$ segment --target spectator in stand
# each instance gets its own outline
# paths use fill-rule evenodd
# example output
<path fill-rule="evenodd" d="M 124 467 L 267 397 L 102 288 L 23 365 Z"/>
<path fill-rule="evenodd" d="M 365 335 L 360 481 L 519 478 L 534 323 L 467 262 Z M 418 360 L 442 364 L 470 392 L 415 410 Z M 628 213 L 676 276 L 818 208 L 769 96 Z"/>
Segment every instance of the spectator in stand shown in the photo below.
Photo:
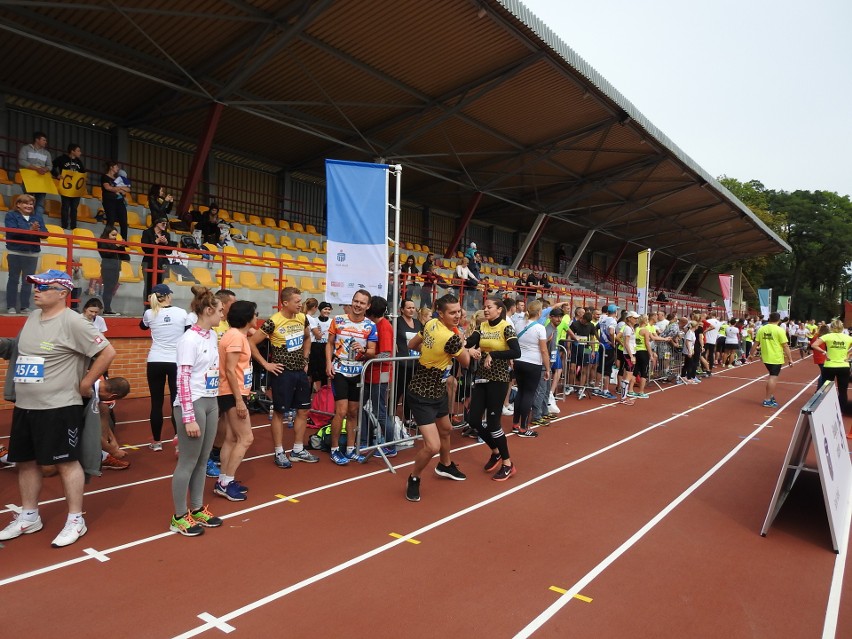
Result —
<path fill-rule="evenodd" d="M 7 227 L 6 241 L 8 262 L 8 278 L 6 290 L 7 314 L 29 313 L 32 285 L 28 278 L 34 274 L 38 266 L 40 247 L 38 236 L 32 234 L 16 233 L 12 229 L 47 232 L 41 212 L 35 211 L 36 199 L 33 194 L 20 194 L 16 199 L 13 208 L 5 214 L 5 227 Z"/>
<path fill-rule="evenodd" d="M 481 257 L 480 253 L 476 251 L 472 259 L 469 259 L 468 267 L 471 272 L 476 279 L 481 281 L 482 278 L 481 273 Z"/>
<path fill-rule="evenodd" d="M 433 258 L 433 254 L 429 253 L 421 267 L 421 273 L 423 277 L 423 282 L 421 293 L 421 306 L 434 306 L 436 295 L 437 282 L 438 278 L 435 269 Z"/>
<path fill-rule="evenodd" d="M 52 168 L 52 161 L 50 152 L 47 149 L 47 137 L 43 132 L 37 131 L 33 133 L 33 142 L 21 148 L 18 155 L 18 165 L 20 169 L 29 169 L 35 171 L 40 175 L 50 172 Z M 44 213 L 44 204 L 46 193 L 31 193 L 34 197 L 34 210 L 35 214 L 41 217 Z"/>
<path fill-rule="evenodd" d="M 196 230 L 200 231 L 203 243 L 214 245 L 218 245 L 220 241 L 221 231 L 219 226 L 218 209 L 214 203 L 208 211 L 203 216 L 200 222 L 196 224 Z"/>
<path fill-rule="evenodd" d="M 545 272 L 543 272 L 540 278 L 539 285 L 541 289 L 546 290 L 550 289 L 552 286 L 551 277 Z"/>
<path fill-rule="evenodd" d="M 147 301 L 155 285 L 162 283 L 164 275 L 164 269 L 169 265 L 167 256 L 171 251 L 171 247 L 175 247 L 176 243 L 172 241 L 167 230 L 168 219 L 164 217 L 154 219 L 151 227 L 143 231 L 141 239 L 143 252 L 142 264 L 145 283 L 144 297 Z M 158 247 L 155 254 L 155 250 L 151 245 Z"/>
<path fill-rule="evenodd" d="M 158 184 L 152 184 L 149 190 L 148 197 L 148 204 L 152 220 L 160 218 L 167 218 L 172 211 L 174 200 L 172 194 L 166 194 L 166 188 Z"/>
<path fill-rule="evenodd" d="M 461 294 L 464 300 L 463 309 L 472 309 L 475 303 L 475 291 L 480 281 L 471 273 L 468 265 L 470 261 L 465 257 L 459 260 L 455 270 L 455 283 L 460 286 Z"/>
<path fill-rule="evenodd" d="M 102 175 L 100 179 L 102 190 L 102 202 L 107 224 L 118 225 L 123 239 L 127 240 L 128 228 L 126 201 L 124 197 L 131 190 L 126 186 L 122 186 L 123 180 L 119 177 L 120 165 L 117 161 L 109 160 L 106 164 L 106 173 Z"/>
<path fill-rule="evenodd" d="M 417 281 L 416 276 L 419 272 L 413 255 L 409 255 L 406 259 L 405 263 L 401 266 L 400 282 L 404 288 L 404 300 L 411 300 L 414 296 L 421 297 L 421 288 Z"/>
<path fill-rule="evenodd" d="M 74 142 L 68 145 L 66 154 L 59 156 L 53 163 L 52 173 L 54 177 L 61 178 L 62 171 L 69 171 L 85 175 L 86 170 L 80 158 L 81 154 L 81 149 L 79 145 Z M 63 229 L 72 230 L 76 228 L 78 207 L 80 201 L 80 197 L 67 197 L 61 194 L 61 225 Z"/>
<path fill-rule="evenodd" d="M 465 250 L 464 255 L 469 261 L 473 260 L 475 255 L 477 251 L 477 246 L 475 242 L 471 242 L 468 248 Z"/>
<path fill-rule="evenodd" d="M 118 242 L 118 231 L 114 225 L 108 223 L 101 234 L 98 244 L 98 251 L 101 257 L 101 275 L 103 286 L 104 315 L 119 315 L 112 310 L 111 303 L 118 286 L 121 269 L 121 261 L 129 261 L 130 257 L 127 253 L 124 243 Z"/>

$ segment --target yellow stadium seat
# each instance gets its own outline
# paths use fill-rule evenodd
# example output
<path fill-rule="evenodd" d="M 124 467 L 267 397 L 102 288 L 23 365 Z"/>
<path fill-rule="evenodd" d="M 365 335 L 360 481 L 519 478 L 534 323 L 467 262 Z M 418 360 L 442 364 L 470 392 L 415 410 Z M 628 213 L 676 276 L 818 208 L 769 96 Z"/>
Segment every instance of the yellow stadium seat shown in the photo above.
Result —
<path fill-rule="evenodd" d="M 100 186 L 92 186 L 90 190 L 91 194 L 94 199 L 102 200 L 102 187 Z"/>
<path fill-rule="evenodd" d="M 296 259 L 297 264 L 296 265 L 296 269 L 310 270 L 314 270 L 312 265 L 308 257 L 299 255 Z"/>
<path fill-rule="evenodd" d="M 46 199 L 44 203 L 45 212 L 51 217 L 60 217 L 61 213 L 61 202 L 58 200 Z"/>
<path fill-rule="evenodd" d="M 271 233 L 265 233 L 264 236 L 263 243 L 271 247 L 279 247 L 279 242 L 277 236 Z"/>
<path fill-rule="evenodd" d="M 292 238 L 288 235 L 285 234 L 280 237 L 280 244 L 281 248 L 289 249 L 290 250 L 295 250 L 295 246 L 294 246 Z"/>
<path fill-rule="evenodd" d="M 45 224 L 48 233 L 52 234 L 56 234 L 64 236 L 65 232 L 61 226 L 53 224 Z M 67 241 L 61 237 L 47 237 L 47 245 L 60 246 L 67 246 Z"/>
<path fill-rule="evenodd" d="M 87 249 L 96 249 L 97 245 L 94 234 L 91 230 L 78 227 L 71 232 L 78 238 L 73 242 L 79 246 L 79 247 Z"/>
<path fill-rule="evenodd" d="M 8 211 L 9 209 L 6 203 L 5 199 L 3 195 L 0 195 L 0 211 Z"/>
<path fill-rule="evenodd" d="M 294 243 L 295 249 L 301 251 L 306 252 L 310 252 L 309 248 L 306 241 L 302 238 L 296 238 Z"/>
<path fill-rule="evenodd" d="M 137 212 L 132 210 L 127 210 L 128 222 L 128 227 L 139 230 L 143 230 L 148 227 L 145 225 Z"/>
<path fill-rule="evenodd" d="M 267 216 L 263 218 L 263 225 L 270 228 L 274 229 L 278 228 L 277 224 L 274 218 L 269 216 Z"/>
<path fill-rule="evenodd" d="M 248 230 L 246 235 L 246 239 L 248 242 L 259 246 L 264 244 L 264 242 L 261 238 L 258 232 L 254 230 Z"/>
<path fill-rule="evenodd" d="M 253 249 L 245 249 L 243 255 L 245 258 L 245 262 L 252 265 L 263 265 L 263 261 L 259 259 L 259 255 L 257 251 Z"/>
<path fill-rule="evenodd" d="M 270 272 L 266 272 L 261 275 L 261 284 L 264 289 L 275 291 L 286 286 L 288 280 L 285 275 L 283 282 L 278 283 L 276 274 Z"/>
<path fill-rule="evenodd" d="M 305 232 L 310 234 L 313 235 L 320 235 L 320 234 L 317 230 L 314 225 L 309 224 L 305 226 Z"/>
<path fill-rule="evenodd" d="M 17 184 L 23 184 L 22 177 L 20 171 L 18 171 L 17 173 L 16 171 L 14 178 L 14 182 Z"/>
<path fill-rule="evenodd" d="M 422 245 L 421 248 L 423 253 L 429 253 L 430 251 L 429 247 L 426 245 Z"/>
<path fill-rule="evenodd" d="M 263 225 L 261 220 L 258 215 L 251 214 L 247 216 L 247 223 L 259 227 Z"/>
<path fill-rule="evenodd" d="M 312 251 L 316 253 L 321 254 L 325 253 L 325 250 L 318 240 L 311 240 L 309 243 L 309 247 Z"/>
<path fill-rule="evenodd" d="M 293 222 L 291 225 L 293 232 L 304 233 L 305 231 L 304 226 L 300 223 Z"/>
<path fill-rule="evenodd" d="M 0 184 L 10 185 L 14 183 L 13 181 L 9 179 L 7 171 L 3 169 L 0 169 Z"/>
<path fill-rule="evenodd" d="M 416 243 L 412 246 L 414 246 L 414 250 L 418 251 L 422 251 L 422 246 L 419 244 Z"/>
<path fill-rule="evenodd" d="M 303 275 L 300 279 L 299 287 L 303 293 L 310 293 L 312 294 L 321 292 L 322 289 L 320 289 L 315 279 L 311 277 L 304 277 Z"/>
<path fill-rule="evenodd" d="M 279 257 L 284 263 L 284 268 L 295 268 L 295 261 L 292 255 L 287 253 L 281 253 Z"/>
<path fill-rule="evenodd" d="M 134 197 L 132 193 L 128 192 L 125 196 L 126 203 L 131 205 L 135 205 L 136 203 L 134 199 Z"/>
<path fill-rule="evenodd" d="M 244 260 L 241 259 L 239 251 L 236 247 L 230 246 L 225 246 L 222 251 L 227 257 L 228 263 L 244 263 Z"/>
<path fill-rule="evenodd" d="M 55 270 L 67 272 L 66 263 L 67 265 L 67 259 L 65 255 L 53 254 L 44 253 L 42 256 L 40 271 Z"/>
<path fill-rule="evenodd" d="M 4 271 L 8 271 L 8 253 L 4 251 L 2 254 L 2 259 L 0 259 L 0 270 Z"/>
<path fill-rule="evenodd" d="M 287 231 L 291 231 L 291 228 L 289 222 L 285 220 L 279 220 L 278 223 L 278 227 L 283 230 Z"/>
<path fill-rule="evenodd" d="M 136 198 L 137 203 L 142 206 L 147 208 L 149 203 L 149 198 L 147 194 L 139 194 Z"/>
<path fill-rule="evenodd" d="M 212 279 L 212 271 L 204 267 L 197 267 L 192 269 L 192 272 L 195 278 L 198 279 L 202 286 L 210 288 L 216 287 L 218 283 Z"/>
<path fill-rule="evenodd" d="M 121 261 L 121 269 L 119 281 L 125 283 L 136 283 L 142 281 L 142 277 L 137 274 L 129 261 Z"/>
<path fill-rule="evenodd" d="M 78 207 L 78 216 L 77 214 L 78 221 L 89 222 L 95 222 L 95 217 L 91 210 L 89 206 L 85 204 L 80 204 Z"/>
<path fill-rule="evenodd" d="M 254 272 L 250 271 L 241 271 L 239 278 L 239 282 L 240 286 L 253 290 L 263 290 L 264 288 L 258 281 Z"/>
<path fill-rule="evenodd" d="M 85 279 L 97 279 L 101 277 L 100 261 L 91 257 L 81 257 L 80 261 L 82 268 L 82 274 Z"/>
<path fill-rule="evenodd" d="M 143 253 L 141 246 L 133 246 L 128 244 L 126 249 L 130 252 L 141 254 Z M 129 235 L 128 242 L 137 243 L 141 243 L 141 234 L 133 234 Z"/>
<path fill-rule="evenodd" d="M 317 271 L 326 271 L 326 264 L 325 260 L 321 257 L 314 257 L 312 261 Z"/>
<path fill-rule="evenodd" d="M 230 215 L 232 215 L 232 221 L 238 223 L 246 224 L 247 220 L 244 214 L 240 212 L 234 212 Z"/>
<path fill-rule="evenodd" d="M 272 265 L 273 266 L 277 266 L 277 255 L 272 251 L 266 250 L 262 252 L 262 260 L 264 265 L 268 266 Z"/>

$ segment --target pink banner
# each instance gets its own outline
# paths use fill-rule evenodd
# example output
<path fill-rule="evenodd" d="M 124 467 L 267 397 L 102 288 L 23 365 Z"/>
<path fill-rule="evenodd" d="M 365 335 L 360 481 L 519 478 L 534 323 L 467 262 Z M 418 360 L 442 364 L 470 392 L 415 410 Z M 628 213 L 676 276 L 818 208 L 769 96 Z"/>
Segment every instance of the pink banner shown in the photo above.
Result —
<path fill-rule="evenodd" d="M 719 283 L 724 305 L 728 318 L 732 317 L 732 297 L 733 275 L 727 274 L 719 274 Z"/>

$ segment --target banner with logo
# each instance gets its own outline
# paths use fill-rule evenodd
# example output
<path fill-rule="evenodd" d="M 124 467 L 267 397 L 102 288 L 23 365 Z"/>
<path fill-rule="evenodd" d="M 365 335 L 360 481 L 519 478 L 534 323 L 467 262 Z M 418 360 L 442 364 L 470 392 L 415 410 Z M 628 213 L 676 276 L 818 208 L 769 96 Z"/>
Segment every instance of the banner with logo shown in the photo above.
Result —
<path fill-rule="evenodd" d="M 326 301 L 335 304 L 349 304 L 356 289 L 365 289 L 376 295 L 388 297 L 388 190 L 389 176 L 388 165 L 330 160 L 326 160 L 327 206 L 327 244 Z"/>
<path fill-rule="evenodd" d="M 648 313 L 648 289 L 651 252 L 649 248 L 638 253 L 637 285 L 638 311 L 639 315 Z"/>
<path fill-rule="evenodd" d="M 790 318 L 791 296 L 785 296 L 779 295 L 777 299 L 777 311 L 780 315 L 781 319 Z"/>
<path fill-rule="evenodd" d="M 758 289 L 758 294 L 760 310 L 761 314 L 764 319 L 767 319 L 771 311 L 772 289 Z"/>
<path fill-rule="evenodd" d="M 720 274 L 719 277 L 720 288 L 726 313 L 726 318 L 732 317 L 732 293 L 734 276 L 730 274 Z"/>

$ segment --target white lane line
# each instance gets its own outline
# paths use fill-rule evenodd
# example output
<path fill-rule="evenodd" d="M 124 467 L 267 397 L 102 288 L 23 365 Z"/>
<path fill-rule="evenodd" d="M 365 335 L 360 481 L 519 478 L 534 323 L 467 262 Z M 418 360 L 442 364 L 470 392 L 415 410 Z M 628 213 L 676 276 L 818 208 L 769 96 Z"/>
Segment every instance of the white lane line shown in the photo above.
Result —
<path fill-rule="evenodd" d="M 847 561 L 849 541 L 849 527 L 847 527 L 846 533 L 846 537 L 842 542 L 842 547 L 835 560 L 826 611 L 822 639 L 834 639 L 836 634 L 846 561 Z"/>
<path fill-rule="evenodd" d="M 753 431 L 749 436 L 736 446 L 711 468 L 641 528 L 571 587 L 554 602 L 519 632 L 515 635 L 515 639 L 526 639 L 538 630 L 566 605 L 579 593 L 586 590 L 588 585 L 613 563 L 629 550 L 678 506 L 707 481 L 748 444 L 749 440 L 761 432 L 769 423 L 772 418 L 769 418 Z M 809 389 L 803 388 L 792 398 L 776 410 L 773 416 L 778 415 Z"/>
<path fill-rule="evenodd" d="M 553 476 L 605 453 L 637 438 L 667 423 L 675 420 L 679 416 L 674 416 L 655 424 L 593 452 L 542 474 L 503 492 L 444 517 L 421 528 L 403 535 L 396 539 L 319 573 L 216 618 L 218 622 L 229 622 L 234 619 L 299 590 L 365 561 L 412 539 L 422 537 L 425 533 L 510 496 Z M 217 626 L 211 623 L 207 623 L 176 636 L 175 639 L 189 639 Z M 713 403 L 758 381 L 758 378 L 691 409 L 687 413 Z"/>
<path fill-rule="evenodd" d="M 570 463 L 557 471 L 566 469 L 594 457 L 650 431 L 692 411 L 710 404 L 747 387 L 764 378 L 766 374 L 714 398 L 698 406 L 673 416 L 606 447 Z M 0 587 L 73 565 L 92 558 L 90 555 L 83 556 L 16 575 L 0 580 Z M 375 476 L 386 474 L 387 470 L 383 469 L 320 486 L 289 496 L 293 499 Z M 175 535 L 170 531 L 133 541 L 102 551 L 106 555 Z M 222 518 L 228 519 L 265 508 L 288 503 L 284 500 L 277 499 L 222 516 Z M 568 419 L 618 405 L 614 403 L 607 403 L 583 412 L 565 416 L 556 421 Z M 454 449 L 454 452 L 482 445 L 478 443 L 473 443 Z M 396 468 L 402 468 L 413 464 L 414 460 L 396 465 Z M 268 457 L 267 453 L 256 458 Z"/>
<path fill-rule="evenodd" d="M 92 548 L 86 548 L 82 551 L 87 554 L 101 562 L 106 562 L 110 560 L 110 559 L 107 555 Z"/>

